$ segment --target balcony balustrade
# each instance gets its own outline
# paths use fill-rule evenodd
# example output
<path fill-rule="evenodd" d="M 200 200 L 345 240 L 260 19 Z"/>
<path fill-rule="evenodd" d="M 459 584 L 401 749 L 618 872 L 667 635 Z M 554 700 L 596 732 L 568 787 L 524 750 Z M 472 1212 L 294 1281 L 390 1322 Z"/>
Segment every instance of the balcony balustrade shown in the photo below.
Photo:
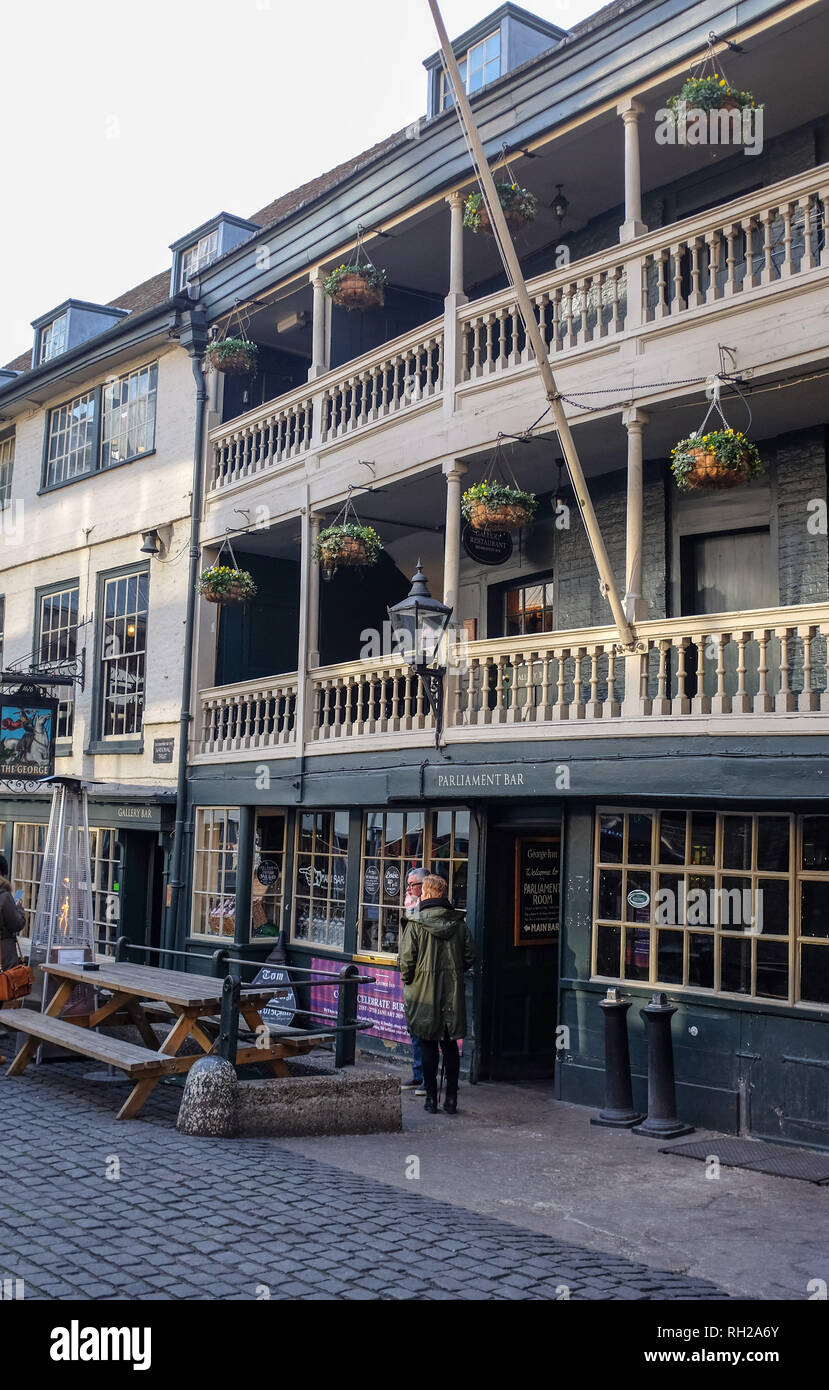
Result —
<path fill-rule="evenodd" d="M 606 342 L 645 335 L 683 314 L 713 312 L 727 304 L 796 281 L 810 272 L 829 270 L 829 164 L 789 179 L 530 280 L 528 288 L 550 355 L 561 358 L 600 347 Z M 454 390 L 485 380 L 509 380 L 510 374 L 531 365 L 532 356 L 511 289 L 464 305 L 457 311 L 457 367 L 444 361 L 445 319 L 436 319 L 292 392 L 211 431 L 208 488 L 212 495 L 329 446 L 441 398 L 447 386 Z"/>
<path fill-rule="evenodd" d="M 597 628 L 477 642 L 459 647 L 446 677 L 445 739 L 447 743 L 490 737 L 548 737 L 616 733 L 643 735 L 712 732 L 829 732 L 829 603 L 735 614 L 646 621 L 637 626 L 634 650 L 619 648 L 614 628 Z M 364 746 L 388 747 L 430 742 L 434 735 L 433 719 L 420 684 L 398 657 L 314 669 L 308 678 L 304 753 Z M 296 755 L 297 677 L 282 677 L 201 691 L 201 733 L 195 761 Z"/>

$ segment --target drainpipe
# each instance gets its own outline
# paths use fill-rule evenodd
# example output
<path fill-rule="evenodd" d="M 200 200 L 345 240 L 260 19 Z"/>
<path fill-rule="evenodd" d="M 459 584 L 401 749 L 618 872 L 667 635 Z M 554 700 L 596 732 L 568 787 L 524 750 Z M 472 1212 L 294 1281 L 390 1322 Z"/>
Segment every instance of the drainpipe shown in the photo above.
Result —
<path fill-rule="evenodd" d="M 162 935 L 162 947 L 167 950 L 175 950 L 182 883 L 183 851 L 187 813 L 187 777 L 193 658 L 193 643 L 200 558 L 200 527 L 203 492 L 204 466 L 203 455 L 207 390 L 202 364 L 207 342 L 207 326 L 203 311 L 191 311 L 185 315 L 179 340 L 190 356 L 196 388 L 196 402 L 187 599 L 184 640 L 184 660 L 179 723 L 176 813 L 167 887 L 167 897 Z"/>

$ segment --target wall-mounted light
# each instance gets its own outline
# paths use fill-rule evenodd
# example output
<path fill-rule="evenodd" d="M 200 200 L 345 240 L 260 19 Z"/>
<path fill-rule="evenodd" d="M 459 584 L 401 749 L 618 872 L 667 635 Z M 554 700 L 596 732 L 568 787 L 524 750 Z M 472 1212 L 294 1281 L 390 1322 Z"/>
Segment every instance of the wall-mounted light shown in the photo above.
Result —
<path fill-rule="evenodd" d="M 564 196 L 561 184 L 556 184 L 556 194 L 550 205 L 560 225 L 562 224 L 567 212 L 569 204 L 569 200 Z"/>
<path fill-rule="evenodd" d="M 158 556 L 161 551 L 157 529 L 152 529 L 142 533 L 142 544 L 140 548 L 140 553 L 152 556 Z"/>

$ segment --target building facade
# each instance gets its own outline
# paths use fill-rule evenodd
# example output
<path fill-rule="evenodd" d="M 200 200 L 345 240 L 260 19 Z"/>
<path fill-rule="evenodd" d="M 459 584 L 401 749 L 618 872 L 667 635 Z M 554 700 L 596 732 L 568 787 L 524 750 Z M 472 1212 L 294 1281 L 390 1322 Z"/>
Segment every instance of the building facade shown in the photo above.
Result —
<path fill-rule="evenodd" d="M 293 965 L 328 971 L 357 960 L 374 974 L 369 1046 L 406 1053 L 397 957 L 407 867 L 444 869 L 480 946 L 463 1061 L 473 1078 L 548 1077 L 562 1099 L 597 1107 L 604 1093 L 601 998 L 613 986 L 635 1001 L 629 1015 L 636 1104 L 645 1104 L 645 1036 L 639 1009 L 659 989 L 677 1006 L 674 1033 L 680 1114 L 691 1124 L 828 1147 L 829 816 L 824 803 L 829 750 L 826 324 L 829 122 L 820 57 L 829 35 L 824 3 L 681 4 L 678 0 L 625 0 L 565 33 L 505 4 L 455 43 L 488 159 L 539 197 L 539 214 L 515 239 L 634 639 L 627 643 L 612 623 L 520 316 L 492 239 L 463 228 L 464 199 L 476 186 L 439 61 L 427 59 L 428 116 L 246 221 L 223 214 L 174 247 L 173 289 L 217 338 L 242 334 L 258 345 L 258 371 L 244 378 L 209 374 L 200 537 L 204 565 L 227 543 L 258 585 L 247 606 L 198 605 L 195 625 L 183 894 L 167 939 L 204 970 L 217 947 L 259 961 L 284 930 Z M 419 560 L 431 591 L 453 609 L 454 634 L 439 747 L 428 699 L 389 644 L 387 609 L 405 596 Z M 713 29 L 717 62 L 764 106 L 735 142 L 666 142 L 665 102 L 704 55 Z M 729 427 L 746 430 L 763 457 L 763 475 L 729 491 L 679 492 L 670 470 L 671 448 L 708 418 L 715 391 Z M 534 524 L 486 545 L 462 523 L 463 488 L 492 475 L 515 479 L 540 499 Z M 384 540 L 377 566 L 325 576 L 315 558 L 315 539 L 349 501 Z M 356 254 L 357 240 L 389 277 L 384 304 L 361 314 L 332 306 L 323 289 L 327 272 Z"/>

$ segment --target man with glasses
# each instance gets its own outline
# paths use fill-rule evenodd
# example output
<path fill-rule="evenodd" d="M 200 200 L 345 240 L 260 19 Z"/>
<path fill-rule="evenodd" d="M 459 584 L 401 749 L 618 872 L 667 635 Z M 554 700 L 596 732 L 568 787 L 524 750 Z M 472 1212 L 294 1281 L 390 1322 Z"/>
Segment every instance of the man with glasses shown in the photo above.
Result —
<path fill-rule="evenodd" d="M 405 911 L 404 942 L 409 919 L 416 918 L 419 913 L 423 882 L 428 875 L 428 871 L 422 867 L 414 867 L 407 873 L 404 906 Z M 411 1035 L 412 1051 L 412 1078 L 401 1086 L 401 1090 L 413 1090 L 417 1096 L 425 1096 L 421 1043 L 419 1038 Z"/>

